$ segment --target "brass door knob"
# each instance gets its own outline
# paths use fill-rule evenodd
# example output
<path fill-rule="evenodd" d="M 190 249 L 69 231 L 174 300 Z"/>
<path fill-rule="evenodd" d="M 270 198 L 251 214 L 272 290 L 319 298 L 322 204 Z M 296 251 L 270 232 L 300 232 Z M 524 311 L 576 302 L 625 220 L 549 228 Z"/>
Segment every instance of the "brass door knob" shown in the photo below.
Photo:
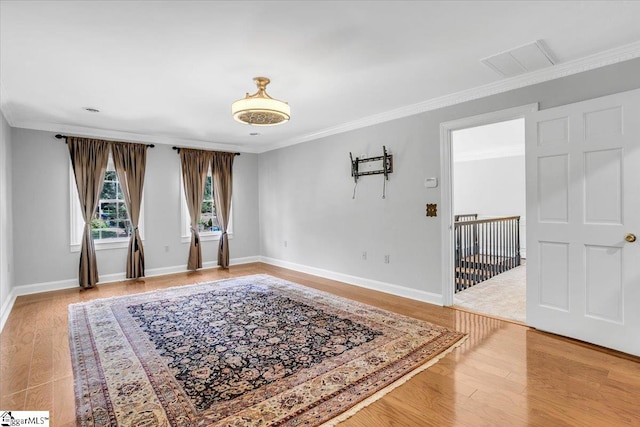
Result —
<path fill-rule="evenodd" d="M 636 241 L 636 237 L 635 234 L 631 233 L 628 233 L 627 235 L 626 233 L 625 240 L 628 242 L 632 243 Z"/>

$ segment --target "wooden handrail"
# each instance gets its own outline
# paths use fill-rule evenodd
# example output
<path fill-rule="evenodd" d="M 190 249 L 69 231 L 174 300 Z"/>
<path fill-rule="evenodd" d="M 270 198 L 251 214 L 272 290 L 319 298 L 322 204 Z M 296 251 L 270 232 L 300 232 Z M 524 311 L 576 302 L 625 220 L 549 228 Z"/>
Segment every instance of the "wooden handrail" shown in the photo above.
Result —
<path fill-rule="evenodd" d="M 474 213 L 470 214 L 462 214 L 454 215 L 454 220 L 455 222 L 459 222 L 461 218 L 473 218 L 474 220 L 477 219 L 478 215 L 477 213 Z"/>
<path fill-rule="evenodd" d="M 506 217 L 502 217 L 483 219 L 468 221 L 461 221 L 455 222 L 455 226 L 458 226 L 478 224 L 493 222 L 503 221 L 510 220 L 519 220 L 521 216 L 510 216 Z"/>

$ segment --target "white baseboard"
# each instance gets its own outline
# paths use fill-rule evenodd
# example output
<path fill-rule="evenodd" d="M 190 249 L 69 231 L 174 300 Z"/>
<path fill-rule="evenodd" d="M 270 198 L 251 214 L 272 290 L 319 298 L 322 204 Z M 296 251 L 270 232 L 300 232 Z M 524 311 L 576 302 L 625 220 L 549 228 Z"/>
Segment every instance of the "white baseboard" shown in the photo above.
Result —
<path fill-rule="evenodd" d="M 410 288 L 403 286 L 355 276 L 267 257 L 257 256 L 237 258 L 230 260 L 230 265 L 238 265 L 256 262 L 261 262 L 316 276 L 338 281 L 381 292 L 442 306 L 442 295 Z M 77 278 L 17 286 L 12 288 L 7 299 L 1 307 L 0 316 L 0 333 L 18 296 L 78 287 Z M 187 271 L 186 265 L 149 269 L 145 270 L 145 277 L 159 276 Z M 106 284 L 126 280 L 126 274 L 124 272 L 104 275 L 100 276 L 99 284 Z M 203 262 L 203 268 L 217 268 L 217 261 Z"/>
<path fill-rule="evenodd" d="M 6 299 L 0 308 L 0 332 L 2 332 L 4 326 L 8 318 L 16 299 L 16 294 L 12 288 Z"/>
<path fill-rule="evenodd" d="M 433 304 L 442 306 L 443 302 L 442 295 L 410 288 L 403 286 L 360 277 L 354 276 L 290 262 L 261 256 L 260 261 L 264 263 L 304 273 L 350 284 L 369 289 Z"/>
<path fill-rule="evenodd" d="M 0 333 L 18 296 L 27 295 L 51 291 L 74 288 L 78 288 L 78 278 L 72 278 L 63 280 L 24 285 L 16 286 L 12 288 L 7 299 L 2 306 L 0 313 Z M 151 277 L 183 272 L 188 271 L 185 264 L 179 266 L 175 266 L 146 269 L 145 273 L 145 277 Z M 127 280 L 125 272 L 100 275 L 99 280 L 100 285 L 112 283 Z M 256 256 L 237 258 L 230 260 L 230 265 L 238 265 L 256 262 L 260 262 L 260 257 Z M 217 261 L 203 262 L 203 268 L 218 268 Z"/>

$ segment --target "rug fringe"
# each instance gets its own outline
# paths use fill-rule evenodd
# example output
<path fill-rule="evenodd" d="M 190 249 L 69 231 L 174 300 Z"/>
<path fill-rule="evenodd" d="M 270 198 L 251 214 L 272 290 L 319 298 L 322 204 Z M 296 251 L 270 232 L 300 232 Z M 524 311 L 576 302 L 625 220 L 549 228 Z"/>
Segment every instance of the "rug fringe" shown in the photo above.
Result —
<path fill-rule="evenodd" d="M 416 375 L 434 365 L 464 343 L 468 339 L 468 335 L 465 335 L 450 347 L 414 370 L 406 374 L 397 380 L 357 404 L 348 410 L 320 425 L 319 427 L 333 427 L 351 417 L 361 410 L 378 400 L 398 387 L 404 384 Z"/>

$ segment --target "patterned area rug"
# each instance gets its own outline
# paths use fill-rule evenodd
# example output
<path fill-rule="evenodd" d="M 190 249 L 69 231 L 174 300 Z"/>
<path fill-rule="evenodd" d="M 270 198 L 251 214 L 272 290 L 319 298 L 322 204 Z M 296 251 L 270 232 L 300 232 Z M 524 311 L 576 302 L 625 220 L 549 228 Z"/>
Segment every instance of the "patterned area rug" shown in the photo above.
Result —
<path fill-rule="evenodd" d="M 75 383 L 78 426 L 301 426 L 332 425 L 346 418 L 438 360 L 466 338 L 463 334 L 266 275 L 256 275 L 75 304 L 69 307 L 70 342 Z"/>

